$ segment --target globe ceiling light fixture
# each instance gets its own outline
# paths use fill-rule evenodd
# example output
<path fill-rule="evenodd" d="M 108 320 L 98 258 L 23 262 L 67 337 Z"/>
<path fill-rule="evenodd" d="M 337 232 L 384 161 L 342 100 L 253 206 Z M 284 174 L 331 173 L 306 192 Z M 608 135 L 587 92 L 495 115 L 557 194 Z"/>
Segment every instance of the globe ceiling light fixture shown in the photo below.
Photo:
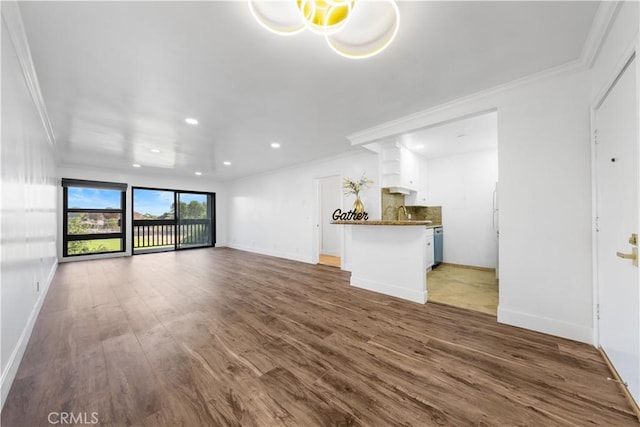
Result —
<path fill-rule="evenodd" d="M 349 20 L 355 0 L 296 0 L 298 8 L 302 15 L 305 25 L 313 32 L 320 35 L 330 35 L 338 32 L 346 25 Z"/>
<path fill-rule="evenodd" d="M 300 12 L 294 0 L 286 1 L 271 1 L 249 0 L 249 7 L 252 14 L 261 26 L 269 31 L 279 35 L 294 35 L 299 33 L 306 28 L 305 22 L 301 18 Z"/>
<path fill-rule="evenodd" d="M 249 7 L 255 19 L 266 29 L 279 35 L 291 35 L 296 34 L 307 28 L 314 33 L 323 36 L 332 50 L 347 58 L 368 58 L 381 52 L 392 43 L 399 29 L 400 19 L 398 7 L 395 0 L 249 0 Z"/>

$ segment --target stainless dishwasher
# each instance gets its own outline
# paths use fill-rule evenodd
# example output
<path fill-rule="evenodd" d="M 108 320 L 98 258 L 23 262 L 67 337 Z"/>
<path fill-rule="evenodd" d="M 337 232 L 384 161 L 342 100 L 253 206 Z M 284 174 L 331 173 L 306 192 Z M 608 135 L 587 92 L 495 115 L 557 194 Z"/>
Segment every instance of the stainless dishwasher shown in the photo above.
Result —
<path fill-rule="evenodd" d="M 434 230 L 434 266 L 439 265 L 443 260 L 443 227 L 435 227 Z"/>

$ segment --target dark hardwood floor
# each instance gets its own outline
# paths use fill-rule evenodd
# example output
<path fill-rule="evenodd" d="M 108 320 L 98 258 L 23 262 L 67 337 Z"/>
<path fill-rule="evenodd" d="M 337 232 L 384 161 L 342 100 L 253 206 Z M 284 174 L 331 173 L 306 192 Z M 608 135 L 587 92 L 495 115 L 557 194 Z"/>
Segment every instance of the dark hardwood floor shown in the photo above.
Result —
<path fill-rule="evenodd" d="M 595 348 L 582 344 L 499 324 L 489 315 L 431 303 L 420 305 L 349 287 L 348 274 L 332 267 L 306 264 L 220 248 L 143 255 L 127 258 L 60 264 L 2 414 L 2 426 L 46 426 L 50 413 L 64 412 L 96 417 L 103 426 L 412 426 L 494 426 L 619 426 L 638 425 L 624 397 Z"/>

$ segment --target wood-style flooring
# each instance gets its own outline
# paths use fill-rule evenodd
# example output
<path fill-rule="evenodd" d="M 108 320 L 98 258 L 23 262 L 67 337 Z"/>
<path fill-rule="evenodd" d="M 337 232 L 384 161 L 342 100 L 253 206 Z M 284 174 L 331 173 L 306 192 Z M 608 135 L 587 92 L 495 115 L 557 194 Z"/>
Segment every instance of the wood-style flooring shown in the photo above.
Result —
<path fill-rule="evenodd" d="M 498 296 L 498 282 L 495 276 L 495 270 L 482 270 L 449 264 L 441 264 L 428 273 L 427 278 L 428 297 L 430 301 L 481 312 L 497 316 Z"/>
<path fill-rule="evenodd" d="M 96 415 L 101 426 L 493 426 L 629 426 L 638 425 L 621 391 L 596 350 L 591 346 L 499 324 L 489 315 L 431 303 L 420 305 L 348 286 L 349 274 L 333 267 L 306 264 L 222 248 L 212 248 L 60 264 L 2 414 L 2 427 L 48 425 L 47 416 L 53 412 Z"/>
<path fill-rule="evenodd" d="M 336 256 L 321 254 L 319 256 L 319 264 L 327 265 L 337 267 L 341 267 L 341 258 Z"/>

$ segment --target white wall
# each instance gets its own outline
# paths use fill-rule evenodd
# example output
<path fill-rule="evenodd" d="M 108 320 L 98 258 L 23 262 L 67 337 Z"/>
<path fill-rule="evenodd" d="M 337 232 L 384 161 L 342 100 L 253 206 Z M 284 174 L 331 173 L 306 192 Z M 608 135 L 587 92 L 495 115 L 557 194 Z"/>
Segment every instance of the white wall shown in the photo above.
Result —
<path fill-rule="evenodd" d="M 148 175 L 142 170 L 132 170 L 129 174 L 118 170 L 89 168 L 77 166 L 61 165 L 58 170 L 58 177 L 63 178 L 129 183 L 126 196 L 126 252 L 122 253 L 99 255 L 78 256 L 63 258 L 62 253 L 62 237 L 57 247 L 58 259 L 62 261 L 73 261 L 109 257 L 127 256 L 131 255 L 131 242 L 132 228 L 131 224 L 132 212 L 132 205 L 131 201 L 132 187 L 164 188 L 174 190 L 198 191 L 216 193 L 216 246 L 226 246 L 227 214 L 225 185 L 208 179 L 204 176 L 191 178 L 181 177 L 173 177 L 165 175 Z M 62 236 L 62 221 L 63 215 L 62 188 L 59 184 L 57 191 L 58 202 L 60 207 L 58 211 L 58 234 Z"/>
<path fill-rule="evenodd" d="M 342 184 L 340 176 L 335 176 L 323 178 L 319 180 L 320 190 L 321 217 L 320 226 L 320 253 L 325 255 L 340 256 L 341 250 L 341 237 L 340 228 L 331 224 L 333 211 L 342 206 L 341 194 L 342 192 L 341 186 Z"/>
<path fill-rule="evenodd" d="M 498 177 L 498 149 L 492 149 L 431 159 L 427 161 L 427 205 L 432 206 L 442 206 L 442 213 L 444 229 L 444 247 L 443 262 L 489 268 L 495 268 L 497 261 L 497 235 L 493 228 L 493 193 Z"/>
<path fill-rule="evenodd" d="M 370 219 L 380 218 L 380 198 L 377 154 L 364 152 L 325 160 L 234 181 L 228 183 L 228 197 L 229 209 L 228 246 L 239 249 L 312 263 L 317 261 L 318 236 L 316 224 L 319 220 L 319 207 L 317 189 L 314 180 L 333 175 L 357 179 L 364 173 L 376 182 L 371 188 L 360 195 Z M 342 197 L 342 210 L 350 210 L 353 204 L 354 196 Z M 343 259 L 343 269 L 349 260 Z M 345 226 L 334 226 L 344 230 Z"/>
<path fill-rule="evenodd" d="M 41 306 L 56 268 L 56 167 L 53 149 L 27 83 L 17 55 L 25 61 L 29 60 L 28 51 L 21 50 L 20 32 L 9 31 L 4 19 L 16 18 L 15 12 L 11 14 L 4 8 L 12 6 L 3 4 L 1 67 L 2 82 L 1 130 L 1 207 L 0 211 L 1 233 L 0 255 L 1 263 L 0 285 L 1 301 L 1 364 L 2 368 L 1 395 L 3 406 L 16 373 Z M 19 16 L 10 23 L 18 25 L 17 30 L 21 30 Z"/>
<path fill-rule="evenodd" d="M 591 237 L 591 206 L 589 120 L 589 72 L 580 71 L 567 75 L 558 76 L 514 91 L 500 99 L 498 106 L 500 189 L 500 298 L 498 317 L 500 321 L 586 342 L 592 342 Z"/>

